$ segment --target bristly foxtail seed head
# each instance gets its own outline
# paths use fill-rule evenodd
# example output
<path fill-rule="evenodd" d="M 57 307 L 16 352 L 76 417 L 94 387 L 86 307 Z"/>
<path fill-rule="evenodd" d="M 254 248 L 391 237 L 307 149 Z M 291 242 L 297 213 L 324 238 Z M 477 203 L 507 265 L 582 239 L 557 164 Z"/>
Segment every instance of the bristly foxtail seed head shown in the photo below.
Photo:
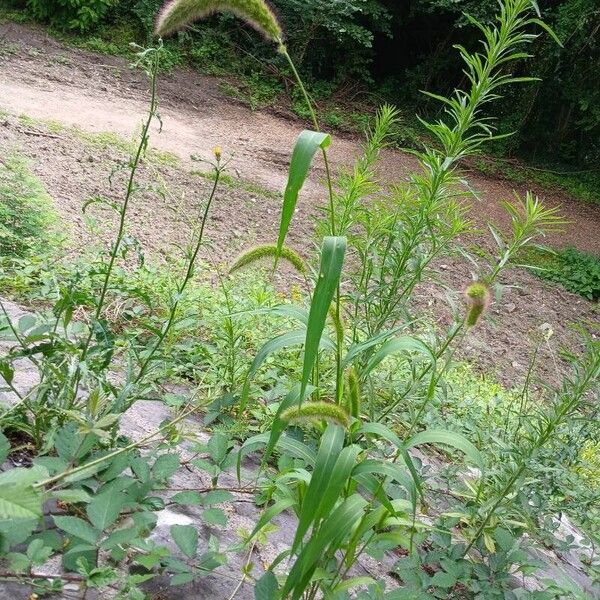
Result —
<path fill-rule="evenodd" d="M 167 36 L 195 22 L 215 13 L 229 12 L 236 15 L 262 34 L 269 40 L 281 44 L 283 37 L 282 29 L 274 9 L 264 0 L 168 0 L 162 7 L 158 14 L 155 27 L 155 33 L 160 36 Z"/>
<path fill-rule="evenodd" d="M 485 312 L 489 306 L 491 301 L 491 294 L 487 285 L 481 282 L 475 282 L 468 287 L 465 291 L 465 296 L 468 307 L 466 322 L 469 327 L 472 327 L 476 325 L 480 318 Z"/>

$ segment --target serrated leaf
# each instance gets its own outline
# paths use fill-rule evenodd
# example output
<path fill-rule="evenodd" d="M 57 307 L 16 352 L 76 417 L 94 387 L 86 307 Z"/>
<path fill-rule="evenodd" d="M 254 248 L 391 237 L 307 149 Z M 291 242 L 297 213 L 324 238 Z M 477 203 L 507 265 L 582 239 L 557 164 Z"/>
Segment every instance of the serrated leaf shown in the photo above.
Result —
<path fill-rule="evenodd" d="M 26 552 L 27 556 L 33 565 L 42 565 L 49 559 L 53 552 L 53 549 L 45 544 L 43 539 L 37 538 L 30 542 Z"/>
<path fill-rule="evenodd" d="M 276 576 L 272 571 L 266 571 L 260 579 L 256 583 L 254 587 L 254 594 L 255 600 L 277 600 L 279 596 L 279 588 Z"/>
<path fill-rule="evenodd" d="M 221 509 L 217 508 L 211 508 L 204 511 L 202 515 L 203 521 L 210 525 L 226 526 L 228 520 L 226 514 Z"/>
<path fill-rule="evenodd" d="M 9 441 L 4 434 L 0 431 L 0 464 L 4 463 L 10 452 L 11 445 Z"/>
<path fill-rule="evenodd" d="M 100 532 L 93 527 L 88 523 L 82 519 L 74 516 L 54 516 L 53 519 L 58 528 L 71 536 L 87 542 L 90 544 L 95 545 L 98 539 Z"/>
<path fill-rule="evenodd" d="M 232 493 L 226 490 L 213 490 L 208 492 L 203 496 L 202 501 L 203 504 L 208 506 L 232 501 L 234 497 Z"/>
<path fill-rule="evenodd" d="M 100 494 L 92 499 L 86 509 L 87 514 L 92 524 L 99 530 L 104 530 L 109 526 L 113 524 L 117 519 L 123 506 L 125 498 L 122 492 L 114 488 L 106 492 Z"/>
<path fill-rule="evenodd" d="M 193 581 L 194 581 L 194 574 L 190 572 L 186 572 L 188 573 L 183 573 L 177 574 L 171 577 L 170 582 L 170 586 L 184 585 Z"/>
<path fill-rule="evenodd" d="M 180 465 L 180 460 L 178 456 L 174 454 L 163 454 L 157 458 L 153 466 L 152 471 L 154 475 L 157 479 L 167 479 L 173 475 L 176 472 Z"/>
<path fill-rule="evenodd" d="M 198 492 L 194 491 L 183 491 L 175 494 L 171 497 L 171 501 L 184 505 L 199 505 L 203 504 L 203 498 Z"/>
<path fill-rule="evenodd" d="M 91 496 L 86 492 L 82 489 L 65 489 L 63 490 L 57 490 L 51 493 L 51 497 L 62 501 L 66 503 L 72 504 L 77 503 L 87 503 L 91 501 Z"/>
<path fill-rule="evenodd" d="M 12 469 L 0 475 L 0 520 L 34 519 L 42 515 L 42 493 L 33 488 L 33 484 L 47 476 L 47 471 L 38 465 L 28 469 L 22 468 Z"/>
<path fill-rule="evenodd" d="M 432 586 L 440 587 L 446 589 L 453 587 L 457 582 L 456 578 L 452 575 L 443 571 L 437 571 L 433 576 L 430 582 Z"/>
<path fill-rule="evenodd" d="M 171 535 L 178 548 L 189 558 L 194 558 L 196 554 L 198 546 L 198 532 L 195 527 L 188 525 L 172 525 L 170 529 Z"/>
<path fill-rule="evenodd" d="M 101 543 L 101 547 L 105 549 L 111 549 L 120 545 L 128 545 L 139 535 L 137 528 L 126 528 L 124 529 L 119 529 L 114 531 Z"/>
<path fill-rule="evenodd" d="M 6 554 L 4 558 L 8 561 L 10 570 L 16 573 L 23 573 L 29 570 L 30 566 L 30 561 L 28 557 L 22 553 L 13 552 Z"/>

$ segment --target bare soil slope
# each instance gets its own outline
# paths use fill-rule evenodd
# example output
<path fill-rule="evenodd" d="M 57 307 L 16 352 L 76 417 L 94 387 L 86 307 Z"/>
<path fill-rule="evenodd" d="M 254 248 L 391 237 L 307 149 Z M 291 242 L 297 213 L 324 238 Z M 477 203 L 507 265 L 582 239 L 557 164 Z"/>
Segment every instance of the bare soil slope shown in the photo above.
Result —
<path fill-rule="evenodd" d="M 19 114 L 24 113 L 34 118 L 55 120 L 90 131 L 110 131 L 129 137 L 141 121 L 147 106 L 147 84 L 142 74 L 130 71 L 125 59 L 99 55 L 67 47 L 38 29 L 15 24 L 1 24 L 0 29 L 0 108 Z M 284 187 L 290 152 L 303 124 L 265 111 L 252 112 L 246 107 L 226 97 L 219 91 L 218 80 L 187 70 L 178 70 L 162 77 L 160 85 L 162 107 L 163 131 L 152 136 L 152 144 L 158 148 L 173 152 L 185 159 L 192 153 L 208 159 L 215 145 L 222 146 L 225 153 L 235 155 L 234 168 L 243 176 L 278 192 Z M 580 249 L 600 254 L 600 208 L 571 199 L 561 191 L 534 189 L 549 206 L 560 205 L 573 223 L 563 233 L 548 240 L 557 246 L 574 245 Z M 474 203 L 473 216 L 482 223 L 488 220 L 501 224 L 507 219 L 499 201 L 513 198 L 514 191 L 524 193 L 525 189 L 510 182 L 487 178 L 473 171 L 468 174 L 470 185 L 480 194 L 480 201 Z M 403 177 L 415 164 L 412 157 L 400 151 L 390 150 L 384 154 L 381 166 L 382 176 L 391 181 Z M 350 165 L 360 150 L 360 139 L 336 135 L 331 150 L 334 165 Z M 304 202 L 321 202 L 324 190 L 319 182 L 323 172 L 317 168 L 305 190 Z"/>

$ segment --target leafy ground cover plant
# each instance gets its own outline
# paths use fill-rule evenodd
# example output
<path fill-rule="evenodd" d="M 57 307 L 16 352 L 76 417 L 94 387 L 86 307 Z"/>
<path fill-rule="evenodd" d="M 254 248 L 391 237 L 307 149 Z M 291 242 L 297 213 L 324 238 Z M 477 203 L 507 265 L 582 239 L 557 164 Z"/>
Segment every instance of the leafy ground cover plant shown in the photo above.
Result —
<path fill-rule="evenodd" d="M 449 248 L 468 227 L 457 168 L 459 161 L 496 136 L 482 110 L 505 84 L 523 82 L 505 69 L 534 38 L 532 26 L 543 26 L 529 0 L 504 0 L 495 26 L 478 24 L 484 40 L 480 54 L 460 49 L 470 87 L 449 98 L 436 96 L 446 108 L 445 119 L 425 125 L 440 144 L 417 153 L 422 170 L 390 192 L 377 184 L 375 166 L 397 114 L 384 106 L 366 142 L 364 156 L 335 183 L 327 158 L 331 137 L 320 130 L 317 112 L 286 49 L 277 17 L 263 1 L 175 0 L 166 4 L 157 22 L 159 33 L 168 33 L 212 12 L 233 11 L 275 43 L 294 75 L 315 129 L 300 134 L 292 154 L 278 240 L 243 254 L 233 266 L 233 276 L 214 271 L 223 303 L 221 340 L 211 340 L 223 357 L 212 379 L 222 381 L 218 398 L 206 393 L 201 365 L 196 393 L 170 393 L 163 378 L 180 367 L 167 354 L 187 353 L 198 324 L 186 310 L 202 299 L 192 286 L 210 209 L 227 162 L 215 148 L 212 190 L 202 207 L 181 260 L 181 274 L 165 281 L 160 290 L 134 284 L 149 273 L 138 266 L 131 277 L 121 263 L 139 245 L 127 235 L 130 198 L 140 192 L 136 177 L 147 151 L 150 125 L 158 115 L 157 79 L 163 44 L 140 51 L 138 64 L 150 78 L 150 103 L 137 146 L 123 172 L 123 201 L 109 206 L 119 217 L 113 243 L 87 273 L 75 271 L 58 289 L 52 315 L 11 319 L 5 306 L 4 332 L 12 345 L 0 364 L 0 373 L 15 402 L 0 415 L 4 433 L 0 440 L 3 460 L 27 446 L 31 467 L 9 469 L 0 474 L 0 527 L 8 578 L 27 582 L 41 592 L 60 591 L 63 581 L 76 581 L 84 587 L 114 588 L 122 597 L 143 598 L 142 583 L 166 573 L 173 585 L 192 583 L 220 569 L 231 554 L 248 553 L 238 581 L 232 582 L 231 599 L 248 580 L 261 599 L 446 597 L 466 593 L 474 597 L 507 597 L 516 571 L 527 573 L 533 566 L 521 550 L 520 539 L 529 525 L 514 518 L 530 504 L 534 487 L 528 479 L 547 463 L 544 453 L 564 428 L 577 419 L 589 420 L 600 373 L 598 342 L 588 335 L 585 355 L 572 358 L 572 374 L 537 407 L 524 392 L 517 408 L 506 413 L 511 432 L 500 445 L 503 459 L 493 462 L 463 432 L 432 425 L 454 353 L 464 336 L 481 326 L 500 274 L 545 231 L 561 224 L 558 215 L 529 194 L 519 203 L 505 205 L 513 225 L 507 233 L 490 227 L 498 250 L 478 264 L 475 282 L 465 282 L 465 302 L 448 331 L 429 332 L 411 304 L 414 289 L 427 277 L 434 259 Z M 201 521 L 215 527 L 227 526 L 228 516 L 218 505 L 231 500 L 231 489 L 251 491 L 264 508 L 253 530 L 225 548 L 213 537 L 201 545 L 197 527 L 175 523 L 170 530 L 175 552 L 150 536 L 165 506 L 201 506 Z M 299 306 L 287 304 L 238 310 L 235 288 L 239 270 L 260 259 L 289 264 L 307 278 L 308 300 Z M 320 153 L 325 161 L 328 198 L 319 227 L 323 236 L 315 269 L 285 243 L 311 162 Z M 416 450 L 431 447 L 460 459 L 446 495 L 467 500 L 435 519 L 427 518 L 429 497 L 440 481 Z M 260 346 L 250 367 L 240 376 L 241 323 L 247 314 L 280 319 L 285 331 Z M 290 544 L 257 576 L 251 567 L 252 551 L 284 512 L 295 517 Z M 156 430 L 133 438 L 120 431 L 123 415 L 140 401 L 163 400 L 169 410 Z M 361 556 L 387 557 L 391 551 L 407 557 L 392 567 L 403 587 L 390 592 L 375 578 L 356 574 Z M 152 305 L 152 294 L 164 298 L 150 320 L 134 313 L 134 327 L 109 317 L 108 305 L 115 293 Z M 256 385 L 256 377 L 276 350 L 303 348 L 264 388 Z M 183 466 L 207 476 L 208 486 L 176 490 L 173 481 Z M 37 370 L 38 379 L 25 389 L 17 384 L 19 363 L 26 360 Z M 44 576 L 36 569 L 58 554 L 67 573 Z M 198 430 L 193 417 L 200 411 L 214 427 L 209 437 Z M 248 477 L 245 459 L 259 450 L 260 460 Z M 247 437 L 249 420 L 261 432 L 237 441 L 228 432 Z M 221 484 L 236 469 L 238 488 Z"/>
<path fill-rule="evenodd" d="M 557 251 L 541 248 L 530 248 L 523 254 L 523 262 L 530 266 L 535 274 L 544 279 L 560 284 L 568 290 L 593 301 L 600 299 L 600 259 L 592 255 L 581 252 L 574 248 L 568 248 Z"/>

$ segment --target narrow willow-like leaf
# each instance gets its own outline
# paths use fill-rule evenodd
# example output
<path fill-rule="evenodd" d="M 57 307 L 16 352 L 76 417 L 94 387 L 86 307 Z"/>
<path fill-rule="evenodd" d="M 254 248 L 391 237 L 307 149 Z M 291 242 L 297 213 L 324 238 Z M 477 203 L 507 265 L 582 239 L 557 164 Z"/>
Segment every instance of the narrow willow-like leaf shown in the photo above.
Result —
<path fill-rule="evenodd" d="M 301 275 L 306 275 L 308 269 L 306 264 L 300 255 L 291 248 L 284 246 L 279 250 L 276 244 L 266 244 L 253 248 L 239 256 L 229 270 L 232 273 L 238 270 L 268 257 L 276 258 L 277 257 L 284 259 L 296 269 Z"/>
<path fill-rule="evenodd" d="M 243 20 L 270 40 L 277 42 L 281 42 L 283 35 L 281 27 L 273 10 L 264 0 L 170 0 L 164 4 L 160 11 L 156 22 L 155 33 L 161 36 L 166 36 L 199 20 L 218 12 L 231 12 Z"/>
<path fill-rule="evenodd" d="M 304 398 L 305 392 L 310 379 L 312 370 L 315 364 L 328 312 L 339 282 L 344 261 L 347 242 L 345 237 L 335 237 L 329 236 L 324 238 L 321 251 L 321 260 L 317 283 L 312 298 L 306 335 L 303 368 L 300 395 L 300 403 Z"/>
<path fill-rule="evenodd" d="M 316 461 L 316 452 L 311 448 L 305 444 L 291 437 L 284 435 L 277 435 L 273 445 L 269 451 L 269 443 L 273 436 L 272 431 L 253 436 L 245 441 L 237 454 L 237 475 L 238 481 L 241 481 L 241 462 L 245 456 L 256 451 L 261 447 L 266 446 L 270 453 L 275 446 L 282 452 L 289 456 L 302 459 L 308 465 L 313 466 Z M 296 401 L 298 395 L 294 395 L 290 401 Z M 285 426 L 285 422 L 282 422 L 281 432 Z"/>
<path fill-rule="evenodd" d="M 410 336 L 403 336 L 388 341 L 377 351 L 369 361 L 365 369 L 364 375 L 369 373 L 375 368 L 386 358 L 400 351 L 416 352 L 425 355 L 435 362 L 435 358 L 430 348 L 425 343 L 418 339 Z"/>
<path fill-rule="evenodd" d="M 262 513 L 255 527 L 248 538 L 250 540 L 277 515 L 289 508 L 295 503 L 295 499 L 291 498 L 285 498 L 279 501 L 278 501 Z"/>
<path fill-rule="evenodd" d="M 327 134 L 308 130 L 304 130 L 298 137 L 292 155 L 284 197 L 277 245 L 278 255 L 281 255 L 285 240 L 295 209 L 300 191 L 303 186 L 315 153 L 320 149 L 325 150 L 331 143 L 331 137 Z"/>
<path fill-rule="evenodd" d="M 414 447 L 423 444 L 439 444 L 449 446 L 462 451 L 469 460 L 476 465 L 483 473 L 484 467 L 484 463 L 482 455 L 476 447 L 467 439 L 462 435 L 451 431 L 434 429 L 430 429 L 419 433 L 410 438 L 406 443 L 406 448 Z"/>
<path fill-rule="evenodd" d="M 381 460 L 370 459 L 366 459 L 356 466 L 353 472 L 353 477 L 365 473 L 381 475 L 396 481 L 402 485 L 408 491 L 411 498 L 411 502 L 414 504 L 416 497 L 416 489 L 412 478 L 407 471 L 395 463 Z"/>

